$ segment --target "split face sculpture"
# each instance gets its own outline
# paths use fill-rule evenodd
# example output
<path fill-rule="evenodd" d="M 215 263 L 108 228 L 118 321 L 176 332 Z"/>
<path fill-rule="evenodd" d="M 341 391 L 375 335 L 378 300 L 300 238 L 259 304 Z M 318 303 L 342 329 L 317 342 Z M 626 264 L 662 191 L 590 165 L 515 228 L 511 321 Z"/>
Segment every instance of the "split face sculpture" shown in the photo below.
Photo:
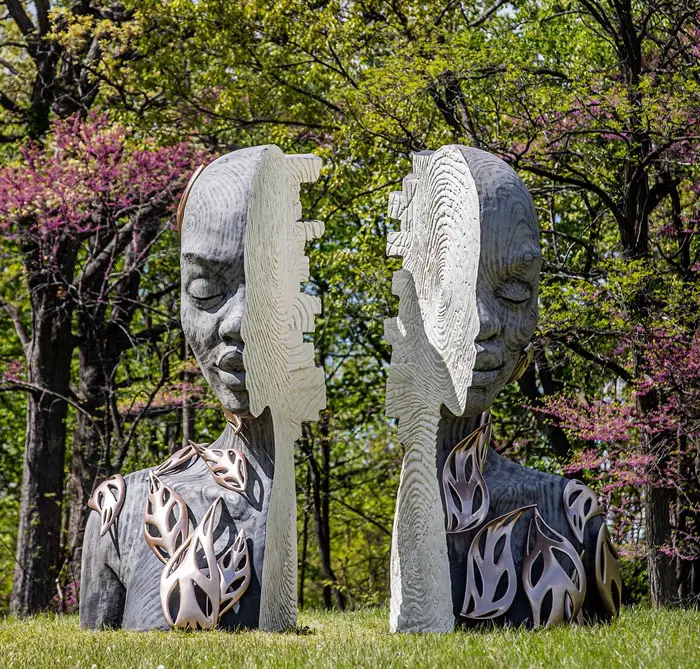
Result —
<path fill-rule="evenodd" d="M 386 337 L 393 349 L 387 384 L 387 414 L 399 418 L 399 438 L 406 449 L 398 495 L 392 542 L 390 625 L 394 631 L 451 631 L 456 624 L 498 623 L 543 626 L 618 615 L 621 586 L 619 568 L 595 494 L 582 483 L 522 468 L 489 449 L 491 427 L 488 411 L 499 390 L 522 374 L 529 363 L 529 342 L 535 330 L 541 257 L 534 206 L 524 185 L 512 169 L 491 154 L 459 146 L 414 155 L 414 172 L 405 178 L 402 192 L 391 195 L 389 215 L 401 221 L 400 231 L 389 235 L 386 253 L 403 258 L 403 268 L 394 275 L 394 292 L 399 298 L 399 316 L 386 322 Z"/>
<path fill-rule="evenodd" d="M 80 612 L 82 627 L 119 626 L 138 629 L 259 627 L 267 631 L 291 628 L 296 622 L 296 515 L 293 450 L 303 420 L 315 420 L 325 401 L 322 371 L 314 366 L 313 344 L 303 343 L 303 333 L 312 331 L 320 305 L 314 297 L 300 292 L 300 284 L 308 279 L 308 261 L 304 255 L 304 243 L 324 232 L 321 223 L 300 221 L 299 184 L 317 179 L 321 160 L 311 155 L 285 155 L 274 145 L 240 150 L 219 158 L 193 177 L 181 206 L 182 328 L 205 376 L 222 404 L 228 425 L 214 444 L 191 443 L 155 468 L 109 479 L 95 489 L 85 535 Z"/>
<path fill-rule="evenodd" d="M 249 408 L 249 397 L 246 387 L 246 376 L 243 360 L 244 345 L 241 332 L 245 310 L 246 287 L 244 265 L 244 243 L 247 201 L 242 198 L 232 202 L 225 221 L 209 216 L 192 214 L 188 219 L 182 233 L 181 249 L 182 321 L 183 331 L 205 377 L 226 410 L 236 414 L 246 415 Z"/>

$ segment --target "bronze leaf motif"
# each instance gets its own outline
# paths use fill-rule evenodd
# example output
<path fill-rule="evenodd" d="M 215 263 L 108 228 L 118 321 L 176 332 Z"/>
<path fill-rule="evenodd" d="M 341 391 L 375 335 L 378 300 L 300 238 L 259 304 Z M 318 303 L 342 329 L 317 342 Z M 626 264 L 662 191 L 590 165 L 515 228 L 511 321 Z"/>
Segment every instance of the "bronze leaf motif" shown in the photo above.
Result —
<path fill-rule="evenodd" d="M 551 627 L 559 623 L 575 621 L 583 604 L 586 592 L 586 579 L 583 564 L 577 552 L 569 541 L 546 524 L 536 507 L 530 524 L 522 573 L 523 584 L 532 609 L 534 626 Z M 545 612 L 546 604 L 550 610 Z M 565 568 L 568 562 L 570 569 Z"/>
<path fill-rule="evenodd" d="M 444 464 L 442 475 L 442 482 L 447 514 L 447 533 L 458 533 L 473 529 L 483 522 L 489 510 L 489 493 L 482 474 L 482 469 L 488 447 L 488 441 L 491 429 L 491 423 L 485 423 L 465 438 L 451 451 Z"/>
<path fill-rule="evenodd" d="M 206 444 L 198 444 L 190 442 L 199 455 L 209 468 L 215 481 L 224 488 L 239 493 L 245 493 L 247 486 L 247 461 L 245 455 L 239 450 L 229 448 L 225 449 L 211 448 Z"/>
<path fill-rule="evenodd" d="M 588 521 L 596 516 L 604 513 L 603 509 L 598 502 L 596 494 L 587 486 L 578 480 L 570 480 L 565 487 L 563 494 L 563 502 L 566 518 L 574 534 L 579 542 L 583 543 L 584 537 L 585 526 Z"/>
<path fill-rule="evenodd" d="M 175 552 L 162 571 L 160 585 L 160 596 L 162 609 L 166 620 L 170 626 L 182 629 L 211 629 L 215 627 L 218 620 L 220 604 L 220 575 L 214 547 L 214 532 L 217 510 L 223 500 L 220 496 L 211 506 L 194 531 Z"/>
<path fill-rule="evenodd" d="M 161 562 L 166 563 L 187 538 L 189 529 L 187 507 L 182 497 L 176 492 L 162 482 L 153 472 L 149 472 L 149 490 L 144 518 L 144 536 L 148 545 Z"/>
<path fill-rule="evenodd" d="M 230 548 L 219 558 L 218 563 L 220 574 L 220 596 L 221 608 L 219 616 L 223 615 L 239 601 L 248 588 L 251 580 L 251 561 L 245 532 L 241 530 Z"/>
<path fill-rule="evenodd" d="M 126 486 L 124 479 L 121 475 L 116 474 L 101 483 L 94 491 L 88 502 L 88 506 L 99 514 L 101 524 L 100 531 L 100 537 L 104 536 L 116 521 L 124 503 Z"/>
<path fill-rule="evenodd" d="M 596 584 L 606 612 L 612 617 L 617 617 L 620 611 L 621 603 L 622 583 L 619 559 L 611 540 L 606 524 L 603 523 L 598 533 L 596 549 L 595 566 Z"/>
<path fill-rule="evenodd" d="M 493 520 L 479 530 L 472 542 L 467 557 L 467 573 L 465 597 L 461 615 L 470 619 L 485 620 L 497 617 L 506 613 L 512 604 L 517 592 L 518 581 L 513 558 L 511 539 L 514 526 L 524 513 L 536 507 L 532 505 L 516 509 Z"/>
<path fill-rule="evenodd" d="M 188 468 L 198 456 L 197 452 L 193 445 L 191 444 L 178 450 L 156 468 L 154 473 L 161 475 L 180 471 Z"/>

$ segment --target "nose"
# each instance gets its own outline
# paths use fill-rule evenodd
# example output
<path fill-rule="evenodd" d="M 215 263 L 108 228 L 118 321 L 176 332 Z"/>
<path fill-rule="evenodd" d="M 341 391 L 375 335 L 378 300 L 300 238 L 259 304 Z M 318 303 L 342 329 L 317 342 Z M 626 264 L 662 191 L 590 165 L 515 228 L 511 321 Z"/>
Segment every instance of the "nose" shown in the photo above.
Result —
<path fill-rule="evenodd" d="M 224 307 L 225 311 L 218 330 L 220 339 L 227 344 L 236 344 L 242 342 L 241 333 L 245 303 L 245 296 L 244 291 L 239 290 L 228 302 Z"/>
<path fill-rule="evenodd" d="M 476 341 L 485 341 L 493 338 L 499 335 L 501 331 L 501 325 L 500 320 L 496 312 L 497 306 L 494 302 L 486 299 L 482 296 L 477 295 L 477 311 L 479 319 L 480 328 L 477 336 Z"/>

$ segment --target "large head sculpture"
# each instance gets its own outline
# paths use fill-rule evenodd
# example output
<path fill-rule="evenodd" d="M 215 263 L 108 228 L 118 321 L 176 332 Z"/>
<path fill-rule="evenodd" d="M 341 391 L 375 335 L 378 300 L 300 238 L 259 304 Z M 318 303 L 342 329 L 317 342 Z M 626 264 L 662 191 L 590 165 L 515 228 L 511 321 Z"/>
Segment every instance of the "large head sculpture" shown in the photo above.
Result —
<path fill-rule="evenodd" d="M 392 357 L 387 379 L 387 414 L 399 419 L 399 438 L 405 448 L 392 540 L 390 628 L 408 631 L 450 631 L 454 624 L 443 505 L 437 474 L 440 422 L 445 408 L 455 416 L 474 417 L 488 409 L 497 393 L 513 377 L 536 325 L 540 254 L 534 208 L 523 183 L 506 164 L 487 153 L 454 144 L 413 156 L 413 173 L 404 178 L 403 191 L 391 195 L 388 215 L 401 221 L 400 231 L 389 235 L 386 254 L 403 258 L 403 268 L 394 274 L 393 292 L 399 297 L 399 316 L 385 322 L 385 337 L 392 346 Z"/>
<path fill-rule="evenodd" d="M 401 232 L 390 234 L 387 252 L 403 258 L 403 269 L 394 276 L 394 291 L 400 297 L 399 316 L 387 323 L 386 334 L 393 347 L 392 365 L 389 373 L 387 409 L 390 416 L 405 413 L 406 399 L 411 397 L 413 404 L 430 406 L 434 410 L 442 403 L 456 416 L 474 416 L 486 410 L 506 383 L 512 379 L 535 328 L 541 256 L 535 211 L 526 187 L 514 171 L 500 159 L 480 150 L 453 145 L 414 156 L 414 172 L 404 180 L 404 191 L 392 195 L 390 215 L 401 220 Z"/>
<path fill-rule="evenodd" d="M 476 303 L 479 327 L 475 342 L 476 355 L 465 411 L 465 415 L 474 415 L 487 409 L 504 386 L 523 371 L 520 365 L 527 356 L 524 352 L 536 328 L 538 313 L 537 303 L 541 262 L 538 225 L 532 200 L 523 182 L 511 168 L 495 156 L 476 149 L 461 149 L 473 177 L 478 195 L 481 237 L 476 292 Z"/>
<path fill-rule="evenodd" d="M 317 179 L 321 159 L 305 155 L 284 155 L 275 145 L 239 150 L 213 161 L 192 182 L 182 217 L 181 232 L 182 327 L 207 381 L 228 413 L 259 416 L 266 407 L 282 409 L 293 421 L 314 420 L 325 401 L 322 372 L 313 365 L 313 345 L 302 342 L 302 333 L 313 331 L 313 319 L 320 306 L 316 297 L 299 292 L 300 283 L 308 279 L 308 260 L 304 255 L 304 242 L 323 233 L 322 224 L 300 221 L 299 186 L 303 182 Z"/>

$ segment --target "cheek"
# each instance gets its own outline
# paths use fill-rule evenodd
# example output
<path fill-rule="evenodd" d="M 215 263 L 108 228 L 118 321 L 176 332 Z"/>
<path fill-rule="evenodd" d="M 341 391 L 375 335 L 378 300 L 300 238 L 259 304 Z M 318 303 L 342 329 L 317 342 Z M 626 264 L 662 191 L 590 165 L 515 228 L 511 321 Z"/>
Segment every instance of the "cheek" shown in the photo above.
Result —
<path fill-rule="evenodd" d="M 218 335 L 218 319 L 207 312 L 199 310 L 187 299 L 183 298 L 181 313 L 181 321 L 183 332 L 188 343 L 199 360 L 206 356 L 214 347 L 216 343 Z"/>
<path fill-rule="evenodd" d="M 520 349 L 529 342 L 537 326 L 538 313 L 537 300 L 533 299 L 529 305 L 517 310 L 508 309 L 503 319 L 503 327 L 504 338 L 509 348 L 516 349 Z"/>

